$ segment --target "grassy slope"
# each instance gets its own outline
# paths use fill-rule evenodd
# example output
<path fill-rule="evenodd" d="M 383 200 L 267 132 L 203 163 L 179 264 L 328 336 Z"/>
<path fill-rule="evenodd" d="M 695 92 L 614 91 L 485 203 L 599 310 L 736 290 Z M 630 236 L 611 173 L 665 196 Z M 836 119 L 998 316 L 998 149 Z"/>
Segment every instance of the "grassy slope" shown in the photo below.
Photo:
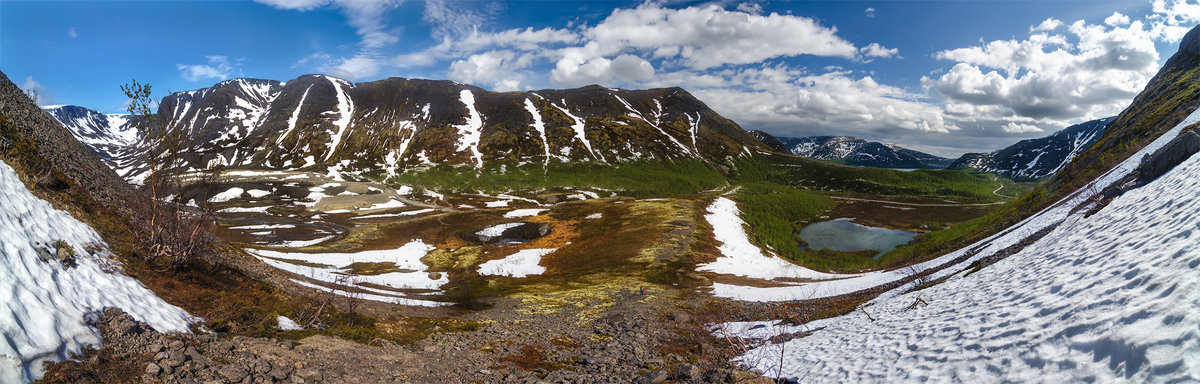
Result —
<path fill-rule="evenodd" d="M 949 199 L 962 202 L 989 202 L 996 201 L 1001 198 L 992 193 L 1001 182 L 995 181 L 992 175 L 958 170 L 917 170 L 909 172 L 878 168 L 867 168 L 846 166 L 807 158 L 778 154 L 768 154 L 749 159 L 739 159 L 734 163 L 738 179 L 744 181 L 764 181 L 806 190 L 859 193 L 877 196 Z"/>

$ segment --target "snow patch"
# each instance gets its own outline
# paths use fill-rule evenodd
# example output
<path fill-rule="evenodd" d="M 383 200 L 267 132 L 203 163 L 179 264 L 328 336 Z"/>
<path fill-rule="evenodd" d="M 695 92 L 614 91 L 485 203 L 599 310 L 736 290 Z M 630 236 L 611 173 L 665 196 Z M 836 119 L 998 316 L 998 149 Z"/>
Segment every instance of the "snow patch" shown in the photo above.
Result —
<path fill-rule="evenodd" d="M 560 107 L 552 103 L 550 104 L 553 106 L 565 115 L 571 118 L 573 121 L 572 129 L 574 130 L 576 139 L 582 143 L 594 159 L 598 159 L 601 161 L 606 161 L 602 155 L 598 155 L 593 149 L 591 142 L 587 139 L 585 129 L 585 121 L 581 118 L 574 115 L 567 110 L 565 100 L 563 100 L 564 107 Z M 565 155 L 569 155 L 569 149 L 563 154 Z"/>
<path fill-rule="evenodd" d="M 518 209 L 505 213 L 504 218 L 516 218 L 523 217 L 536 216 L 543 212 L 549 209 L 543 209 L 538 208 L 534 209 Z"/>
<path fill-rule="evenodd" d="M 789 278 L 812 279 L 826 279 L 850 277 L 855 275 L 843 275 L 817 272 L 788 262 L 774 255 L 767 255 L 759 248 L 750 242 L 743 227 L 745 224 L 741 217 L 735 202 L 725 197 L 718 197 L 709 207 L 705 219 L 714 227 L 714 237 L 721 244 L 718 248 L 723 256 L 711 263 L 699 265 L 697 270 L 762 279 Z M 715 283 L 714 288 L 722 284 Z"/>
<path fill-rule="evenodd" d="M 246 250 L 268 265 L 301 276 L 327 283 L 354 286 L 361 284 L 372 284 L 397 289 L 437 289 L 448 282 L 448 277 L 443 273 L 435 279 L 430 277 L 427 266 L 419 260 L 435 248 L 419 240 L 415 240 L 395 249 L 366 251 L 354 253 L 315 253 L 281 252 L 250 249 Z M 355 263 L 392 263 L 400 272 L 391 272 L 374 275 L 353 275 L 348 267 Z M 326 267 L 309 266 L 314 264 Z"/>
<path fill-rule="evenodd" d="M 468 90 L 462 90 L 460 93 L 460 101 L 467 106 L 468 116 L 466 122 L 461 125 L 453 126 L 458 129 L 459 136 L 457 151 L 462 151 L 470 148 L 472 154 L 475 159 L 475 168 L 481 168 L 483 164 L 482 154 L 478 148 L 482 132 L 482 119 L 475 106 L 475 99 L 472 92 Z"/>
<path fill-rule="evenodd" d="M 283 316 L 277 316 L 277 324 L 279 329 L 284 331 L 301 330 L 304 328 L 298 324 L 290 318 Z"/>
<path fill-rule="evenodd" d="M 546 268 L 539 265 L 541 258 L 546 255 L 555 251 L 557 249 L 528 249 L 521 250 L 514 254 L 498 260 L 492 260 L 479 265 L 479 274 L 491 276 L 507 276 L 517 278 L 522 278 L 531 275 L 539 275 L 545 272 Z"/>
<path fill-rule="evenodd" d="M 308 94 L 311 89 L 311 85 L 306 89 L 288 121 L 288 128 L 277 139 L 277 145 L 282 143 L 283 140 L 294 130 L 305 101 Z"/>
<path fill-rule="evenodd" d="M 543 167 L 548 167 L 548 163 L 550 158 L 550 152 L 544 124 L 541 116 L 536 107 L 530 99 L 526 98 L 525 101 L 525 108 L 531 115 L 534 121 L 532 125 L 538 133 L 543 144 L 545 157 Z"/>
<path fill-rule="evenodd" d="M 4 297 L 4 305 L 0 305 L 0 334 L 6 342 L 0 343 L 0 382 L 24 382 L 38 379 L 42 374 L 42 362 L 60 360 L 88 345 L 101 343 L 100 333 L 86 323 L 86 319 L 106 307 L 120 307 L 133 317 L 162 332 L 188 332 L 188 325 L 194 318 L 183 310 L 165 302 L 135 280 L 118 272 L 107 272 L 120 269 L 111 258 L 103 239 L 90 227 L 74 218 L 67 212 L 55 209 L 49 203 L 34 196 L 26 189 L 13 169 L 0 161 L 0 290 L 0 296 Z M 65 241 L 77 255 L 75 268 L 65 268 L 52 255 L 46 263 L 41 260 L 38 249 L 53 253 L 56 240 Z"/>
<path fill-rule="evenodd" d="M 504 224 L 494 225 L 485 228 L 477 232 L 477 235 L 484 238 L 493 238 L 501 236 L 503 232 L 509 229 L 522 225 L 522 223 L 506 223 Z"/>
<path fill-rule="evenodd" d="M 342 87 L 342 80 L 326 76 L 326 79 L 330 81 L 333 85 L 337 94 L 339 118 L 332 123 L 339 128 L 337 132 L 332 138 L 332 141 L 325 159 L 327 162 L 331 157 L 339 146 L 343 135 L 350 124 L 352 118 L 354 107 L 353 101 Z"/>

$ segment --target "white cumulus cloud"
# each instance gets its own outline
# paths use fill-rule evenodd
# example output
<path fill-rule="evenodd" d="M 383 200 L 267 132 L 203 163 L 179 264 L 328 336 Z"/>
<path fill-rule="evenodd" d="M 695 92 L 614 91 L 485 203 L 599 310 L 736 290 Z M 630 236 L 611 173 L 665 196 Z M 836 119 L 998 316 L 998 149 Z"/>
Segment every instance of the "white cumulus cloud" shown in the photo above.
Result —
<path fill-rule="evenodd" d="M 978 46 L 946 50 L 935 53 L 935 58 L 956 62 L 948 71 L 939 75 L 923 77 L 922 84 L 944 96 L 948 102 L 998 107 L 992 111 L 1049 122 L 1061 129 L 1068 120 L 1093 119 L 1116 114 L 1133 98 L 1157 71 L 1159 56 L 1154 46 L 1153 33 L 1138 20 L 1126 25 L 1092 25 L 1078 20 L 1067 27 L 1068 34 L 1034 33 L 1025 39 L 999 40 L 984 43 Z"/>
<path fill-rule="evenodd" d="M 723 65 L 755 63 L 775 57 L 806 55 L 852 58 L 859 52 L 853 44 L 838 36 L 835 28 L 822 26 L 811 18 L 773 13 L 762 15 L 726 10 L 714 4 L 676 9 L 666 8 L 654 3 L 644 3 L 634 9 L 618 9 L 594 27 L 584 33 L 590 43 L 595 44 L 594 53 L 600 56 L 608 56 L 631 50 L 647 50 L 671 53 L 692 69 L 705 69 Z"/>
<path fill-rule="evenodd" d="M 1027 124 L 1023 124 L 1014 122 L 1010 122 L 1003 127 L 1003 132 L 1014 133 L 1022 133 L 1043 132 L 1044 130 L 1033 125 Z"/>
<path fill-rule="evenodd" d="M 865 57 L 872 58 L 890 58 L 898 55 L 900 49 L 894 48 L 887 48 L 877 43 L 871 43 L 864 47 L 860 48 L 860 54 Z"/>
<path fill-rule="evenodd" d="M 52 104 L 54 103 L 53 97 L 48 91 L 44 85 L 34 80 L 33 76 L 27 76 L 22 84 L 21 88 L 27 95 L 36 96 L 35 103 L 40 106 Z"/>
<path fill-rule="evenodd" d="M 213 55 L 215 56 L 206 56 L 207 64 L 192 64 L 188 65 L 182 64 L 177 64 L 177 68 L 180 72 L 182 78 L 189 81 L 216 80 L 224 80 L 228 78 L 234 69 L 227 56 Z"/>

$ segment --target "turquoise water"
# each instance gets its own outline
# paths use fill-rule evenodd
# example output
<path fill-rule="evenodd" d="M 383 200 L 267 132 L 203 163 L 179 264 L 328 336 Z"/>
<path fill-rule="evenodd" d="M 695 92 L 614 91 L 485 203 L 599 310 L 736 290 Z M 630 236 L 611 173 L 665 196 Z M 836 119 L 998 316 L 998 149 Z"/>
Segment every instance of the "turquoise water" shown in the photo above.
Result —
<path fill-rule="evenodd" d="M 827 249 L 845 252 L 857 252 L 865 250 L 873 250 L 878 252 L 875 257 L 880 256 L 884 253 L 909 242 L 917 234 L 912 232 L 865 226 L 853 222 L 848 217 L 829 221 L 815 223 L 805 226 L 800 232 L 799 237 L 808 244 L 810 249 Z"/>

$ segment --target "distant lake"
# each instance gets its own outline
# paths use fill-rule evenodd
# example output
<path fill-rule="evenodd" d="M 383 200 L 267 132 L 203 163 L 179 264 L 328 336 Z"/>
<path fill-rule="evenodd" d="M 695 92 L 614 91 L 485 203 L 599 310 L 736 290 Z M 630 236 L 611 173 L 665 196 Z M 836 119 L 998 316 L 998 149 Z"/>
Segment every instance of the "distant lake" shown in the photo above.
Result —
<path fill-rule="evenodd" d="M 810 249 L 827 249 L 845 252 L 857 252 L 865 250 L 872 250 L 877 251 L 876 257 L 912 240 L 916 233 L 861 225 L 852 222 L 850 218 L 842 218 L 829 221 L 815 223 L 805 226 L 800 232 L 799 237 L 808 244 Z"/>

